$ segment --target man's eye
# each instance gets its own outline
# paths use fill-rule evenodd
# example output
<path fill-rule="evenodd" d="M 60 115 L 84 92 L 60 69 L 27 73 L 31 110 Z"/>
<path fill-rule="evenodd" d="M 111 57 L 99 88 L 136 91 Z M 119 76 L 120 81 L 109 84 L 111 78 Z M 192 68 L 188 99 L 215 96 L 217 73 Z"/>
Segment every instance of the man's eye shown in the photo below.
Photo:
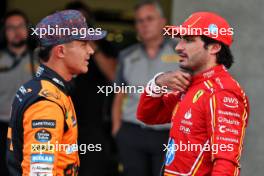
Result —
<path fill-rule="evenodd" d="M 194 40 L 190 37 L 187 37 L 183 39 L 187 42 L 192 42 Z"/>
<path fill-rule="evenodd" d="M 82 42 L 81 45 L 83 47 L 85 47 L 87 43 L 86 42 Z"/>
<path fill-rule="evenodd" d="M 195 40 L 191 37 L 184 37 L 183 39 L 187 42 L 191 42 Z"/>

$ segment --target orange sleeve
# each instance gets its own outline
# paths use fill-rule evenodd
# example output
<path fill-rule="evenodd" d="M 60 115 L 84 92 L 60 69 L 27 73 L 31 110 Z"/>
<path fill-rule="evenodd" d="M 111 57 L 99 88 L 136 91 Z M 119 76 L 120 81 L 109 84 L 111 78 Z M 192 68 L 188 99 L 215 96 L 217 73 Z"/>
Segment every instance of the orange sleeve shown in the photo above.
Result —
<path fill-rule="evenodd" d="M 46 100 L 36 102 L 36 103 L 32 105 L 25 111 L 23 121 L 24 134 L 23 155 L 22 168 L 23 176 L 44 174 L 51 175 L 51 174 L 56 175 L 56 165 L 59 152 L 56 147 L 56 144 L 60 144 L 63 135 L 64 125 L 64 114 L 60 106 L 53 102 Z"/>

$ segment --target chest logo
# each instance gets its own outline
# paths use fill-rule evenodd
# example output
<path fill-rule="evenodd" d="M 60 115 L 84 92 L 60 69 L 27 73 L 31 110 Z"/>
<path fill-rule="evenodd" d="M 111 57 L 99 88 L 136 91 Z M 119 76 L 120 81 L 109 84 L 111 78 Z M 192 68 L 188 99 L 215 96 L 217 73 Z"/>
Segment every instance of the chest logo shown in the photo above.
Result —
<path fill-rule="evenodd" d="M 198 90 L 196 94 L 194 96 L 192 102 L 195 103 L 197 102 L 200 97 L 204 94 L 204 91 L 202 90 Z"/>
<path fill-rule="evenodd" d="M 174 139 L 170 138 L 169 139 L 168 146 L 166 146 L 166 150 L 167 150 L 165 158 L 166 158 L 165 161 L 165 165 L 168 166 L 173 162 L 175 156 L 176 150 L 175 143 Z"/>
<path fill-rule="evenodd" d="M 184 118 L 187 120 L 192 118 L 192 116 L 191 109 L 190 109 L 185 113 Z"/>
<path fill-rule="evenodd" d="M 239 103 L 237 98 L 229 97 L 224 97 L 223 102 L 224 106 L 228 107 L 229 108 L 238 108 L 238 105 Z"/>

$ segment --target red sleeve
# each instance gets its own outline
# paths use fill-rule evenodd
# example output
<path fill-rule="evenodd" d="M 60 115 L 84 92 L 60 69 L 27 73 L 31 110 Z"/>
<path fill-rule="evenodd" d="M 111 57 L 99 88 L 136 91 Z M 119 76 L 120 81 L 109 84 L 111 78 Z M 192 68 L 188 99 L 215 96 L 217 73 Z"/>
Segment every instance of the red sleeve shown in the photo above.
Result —
<path fill-rule="evenodd" d="M 248 113 L 248 104 L 246 98 L 238 95 L 234 93 L 227 91 L 222 91 L 212 95 L 207 103 L 208 111 L 208 133 L 211 138 L 212 160 L 214 164 L 211 176 L 239 175 L 239 171 L 240 165 L 239 165 L 245 132 L 247 121 Z M 218 150 L 212 151 L 217 148 Z"/>
<path fill-rule="evenodd" d="M 150 96 L 145 92 L 141 95 L 137 110 L 137 119 L 147 124 L 159 124 L 170 123 L 171 121 L 172 114 L 173 110 L 177 103 L 179 99 L 180 93 L 169 93 L 165 94 L 160 97 L 152 97 Z"/>

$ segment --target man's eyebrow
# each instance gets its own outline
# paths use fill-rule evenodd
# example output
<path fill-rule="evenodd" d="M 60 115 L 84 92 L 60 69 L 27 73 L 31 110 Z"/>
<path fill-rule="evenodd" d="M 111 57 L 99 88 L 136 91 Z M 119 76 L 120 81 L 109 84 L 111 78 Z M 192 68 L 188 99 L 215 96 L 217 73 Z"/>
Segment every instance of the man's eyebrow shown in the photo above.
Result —
<path fill-rule="evenodd" d="M 87 42 L 89 41 L 80 40 L 78 40 L 82 43 L 80 43 L 81 45 L 89 43 Z"/>
<path fill-rule="evenodd" d="M 188 35 L 187 36 L 183 36 L 182 39 L 193 39 L 194 41 L 195 37 L 196 36 L 192 36 Z"/>

